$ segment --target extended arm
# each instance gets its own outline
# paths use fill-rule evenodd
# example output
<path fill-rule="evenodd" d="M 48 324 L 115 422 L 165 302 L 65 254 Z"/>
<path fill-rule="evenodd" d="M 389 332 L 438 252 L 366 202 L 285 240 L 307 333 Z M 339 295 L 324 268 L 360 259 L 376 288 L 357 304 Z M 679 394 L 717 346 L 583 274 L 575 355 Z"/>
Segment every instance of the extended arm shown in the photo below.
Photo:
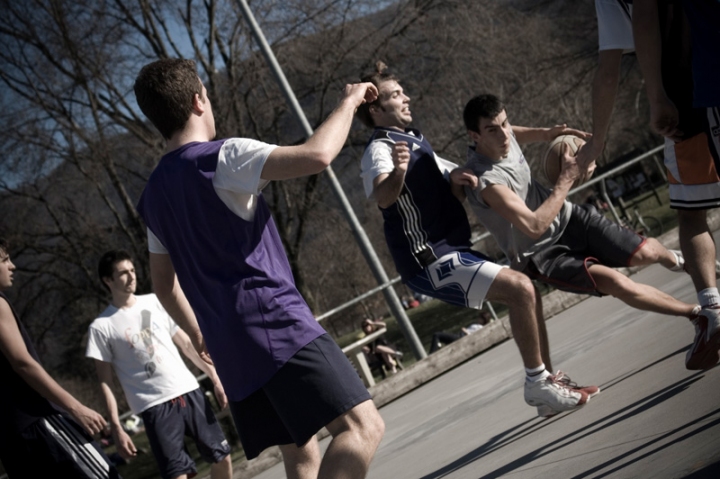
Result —
<path fill-rule="evenodd" d="M 170 256 L 166 254 L 158 254 L 150 252 L 149 257 L 152 282 L 154 291 L 166 311 L 190 338 L 195 349 L 203 361 L 212 364 L 206 349 L 204 341 L 194 313 L 187 300 L 179 284 Z"/>
<path fill-rule="evenodd" d="M 99 433 L 105 425 L 105 421 L 100 414 L 85 406 L 76 399 L 56 382 L 30 354 L 26 347 L 16 321 L 8 303 L 0 298 L 0 350 L 5 356 L 15 372 L 36 391 L 43 397 L 65 409 L 90 435 Z"/>
<path fill-rule="evenodd" d="M 511 128 L 519 144 L 522 144 L 536 142 L 549 142 L 561 135 L 573 135 L 583 139 L 591 138 L 592 134 L 571 128 L 568 128 L 566 124 L 561 125 L 556 125 L 550 128 L 539 128 L 518 126 L 512 125 Z"/>
<path fill-rule="evenodd" d="M 346 85 L 343 98 L 338 106 L 325 121 L 304 144 L 295 146 L 279 147 L 273 150 L 268 157 L 263 168 L 261 178 L 265 180 L 280 180 L 317 174 L 324 170 L 337 156 L 345 143 L 357 107 L 366 101 L 371 102 L 377 98 L 377 89 L 372 83 L 361 83 L 359 84 Z"/>
<path fill-rule="evenodd" d="M 619 49 L 612 49 L 599 51 L 599 60 L 592 86 L 592 106 L 593 132 L 592 136 L 577 154 L 578 162 L 582 164 L 588 164 L 596 159 L 602 154 L 605 144 L 610 121 L 618 89 L 622 56 L 623 52 Z"/>
<path fill-rule="evenodd" d="M 676 107 L 668 97 L 664 88 L 662 77 L 662 48 L 659 21 L 658 6 L 656 0 L 639 0 L 633 3 L 633 32 L 635 40 L 636 52 L 644 78 L 649 102 L 651 109 L 651 127 L 660 134 L 678 140 L 682 133 L 677 128 L 679 119 Z"/>
<path fill-rule="evenodd" d="M 580 171 L 574 160 L 565 149 L 563 167 L 554 188 L 548 198 L 534 211 L 530 210 L 519 196 L 505 185 L 490 185 L 484 188 L 481 193 L 483 200 L 495 211 L 526 235 L 533 239 L 539 239 L 545 232 L 559 213 L 570 189 L 574 181 L 579 175 Z"/>
<path fill-rule="evenodd" d="M 178 330 L 172 337 L 173 341 L 188 359 L 207 375 L 212 381 L 216 398 L 220 407 L 224 409 L 228 404 L 227 398 L 219 378 L 214 367 L 201 359 L 187 334 L 183 330 Z"/>
<path fill-rule="evenodd" d="M 112 389 L 113 379 L 111 363 L 94 359 L 97 374 L 102 394 L 108 415 L 112 435 L 119 454 L 126 460 L 136 455 L 137 451 L 135 446 L 129 435 L 125 432 L 120 423 L 116 399 Z"/>

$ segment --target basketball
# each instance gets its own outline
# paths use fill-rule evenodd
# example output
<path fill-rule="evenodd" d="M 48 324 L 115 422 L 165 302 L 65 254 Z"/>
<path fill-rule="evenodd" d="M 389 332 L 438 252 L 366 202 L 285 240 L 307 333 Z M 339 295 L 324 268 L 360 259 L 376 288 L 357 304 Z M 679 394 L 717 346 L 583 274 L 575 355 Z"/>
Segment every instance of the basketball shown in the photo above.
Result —
<path fill-rule="evenodd" d="M 569 151 L 574 157 L 577 153 L 578 149 L 585 144 L 584 140 L 578 137 L 571 135 L 561 135 L 554 139 L 550 144 L 543 158 L 543 162 L 541 166 L 546 179 L 551 185 L 555 184 L 560 174 L 562 162 L 562 144 L 568 145 Z M 589 170 L 587 174 L 577 179 L 573 184 L 572 188 L 575 188 L 591 178 L 593 171 Z"/>

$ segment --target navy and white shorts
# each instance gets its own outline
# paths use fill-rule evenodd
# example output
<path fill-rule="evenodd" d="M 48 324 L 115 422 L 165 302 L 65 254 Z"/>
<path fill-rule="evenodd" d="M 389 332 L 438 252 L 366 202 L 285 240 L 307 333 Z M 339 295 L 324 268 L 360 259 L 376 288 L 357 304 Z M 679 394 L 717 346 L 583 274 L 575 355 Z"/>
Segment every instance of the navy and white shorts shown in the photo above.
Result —
<path fill-rule="evenodd" d="M 678 209 L 707 209 L 720 207 L 720 108 L 697 108 L 690 110 L 681 110 L 681 121 L 680 128 L 685 127 L 682 123 L 684 113 L 697 123 L 703 131 L 691 137 L 676 143 L 669 139 L 665 138 L 664 162 L 668 172 L 670 203 L 671 208 Z"/>
<path fill-rule="evenodd" d="M 218 463 L 230 453 L 230 448 L 208 400 L 199 388 L 188 393 L 145 410 L 141 414 L 152 450 L 163 478 L 167 479 L 186 474 L 192 475 L 196 473 L 195 464 L 185 448 L 184 438 L 187 434 L 193 439 L 202 458 L 209 463 Z"/>
<path fill-rule="evenodd" d="M 452 252 L 441 257 L 429 265 L 420 273 L 405 283 L 413 291 L 459 306 L 480 309 L 490 287 L 496 276 L 504 267 L 493 262 L 479 252 L 469 250 Z"/>
<path fill-rule="evenodd" d="M 255 458 L 269 446 L 295 444 L 299 447 L 305 444 L 323 427 L 361 403 L 370 400 L 371 396 L 346 356 L 329 335 L 325 333 L 301 349 L 261 388 L 243 400 L 230 402 L 230 407 L 247 459 Z"/>
<path fill-rule="evenodd" d="M 563 234 L 556 243 L 534 254 L 523 272 L 532 278 L 549 284 L 560 290 L 576 293 L 602 296 L 588 270 L 591 264 L 600 264 L 610 267 L 627 267 L 634 254 L 646 243 L 646 238 L 605 218 L 590 204 L 573 205 L 571 218 Z"/>
<path fill-rule="evenodd" d="M 62 415 L 58 414 L 45 417 L 36 421 L 22 432 L 18 438 L 8 443 L 0 453 L 3 465 L 9 477 L 13 479 L 32 479 L 50 477 L 88 479 L 113 479 L 121 477 L 100 447 L 84 430 L 80 425 Z"/>

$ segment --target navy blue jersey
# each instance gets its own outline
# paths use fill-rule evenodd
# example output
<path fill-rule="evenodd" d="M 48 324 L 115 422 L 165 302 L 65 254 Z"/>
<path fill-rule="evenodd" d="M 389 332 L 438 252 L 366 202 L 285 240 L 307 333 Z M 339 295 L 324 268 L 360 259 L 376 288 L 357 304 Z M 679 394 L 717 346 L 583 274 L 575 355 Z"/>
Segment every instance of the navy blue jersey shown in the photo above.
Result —
<path fill-rule="evenodd" d="M 441 256 L 453 251 L 470 249 L 471 244 L 470 240 L 471 232 L 466 213 L 461 203 L 452 193 L 449 182 L 445 178 L 436 161 L 434 151 L 429 143 L 418 130 L 408 128 L 405 132 L 382 128 L 376 128 L 368 144 L 378 140 L 392 144 L 398 141 L 407 141 L 410 151 L 410 160 L 401 193 L 395 203 L 385 209 L 380 208 L 384 219 L 384 229 L 386 240 L 397 269 L 404 281 L 413 277 Z"/>
<path fill-rule="evenodd" d="M 0 408 L 2 412 L 0 416 L 0 447 L 5 447 L 5 441 L 15 441 L 20 437 L 20 433 L 39 419 L 60 413 L 48 400 L 43 397 L 24 380 L 20 375 L 16 373 L 9 361 L 4 355 L 0 353 L 0 380 L 3 386 L 3 392 L 0 396 Z M 18 318 L 16 312 L 4 294 L 0 291 L 0 301 L 5 300 L 10 307 L 18 326 L 22 338 L 31 357 L 40 363 L 40 361 L 32 342 L 23 324 Z"/>

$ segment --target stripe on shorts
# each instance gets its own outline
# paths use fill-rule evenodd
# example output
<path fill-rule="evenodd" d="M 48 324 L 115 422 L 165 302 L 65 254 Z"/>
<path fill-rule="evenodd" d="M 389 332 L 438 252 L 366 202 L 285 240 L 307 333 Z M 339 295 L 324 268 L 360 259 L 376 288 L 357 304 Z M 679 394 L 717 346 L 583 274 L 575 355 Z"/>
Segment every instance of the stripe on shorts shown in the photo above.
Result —
<path fill-rule="evenodd" d="M 47 430 L 56 440 L 84 473 L 89 478 L 94 478 L 103 479 L 109 476 L 109 465 L 95 447 L 61 416 L 50 416 L 43 419 L 43 424 Z"/>
<path fill-rule="evenodd" d="M 720 136 L 720 115 L 717 108 L 707 108 L 707 116 L 706 131 L 678 143 L 665 138 L 665 165 L 668 171 L 669 190 L 671 207 L 679 209 L 706 209 L 720 206 Z"/>
<path fill-rule="evenodd" d="M 453 252 L 443 256 L 431 264 L 420 273 L 405 284 L 415 291 L 456 305 L 480 309 L 490 287 L 496 275 L 503 267 L 476 254 L 469 252 Z"/>

